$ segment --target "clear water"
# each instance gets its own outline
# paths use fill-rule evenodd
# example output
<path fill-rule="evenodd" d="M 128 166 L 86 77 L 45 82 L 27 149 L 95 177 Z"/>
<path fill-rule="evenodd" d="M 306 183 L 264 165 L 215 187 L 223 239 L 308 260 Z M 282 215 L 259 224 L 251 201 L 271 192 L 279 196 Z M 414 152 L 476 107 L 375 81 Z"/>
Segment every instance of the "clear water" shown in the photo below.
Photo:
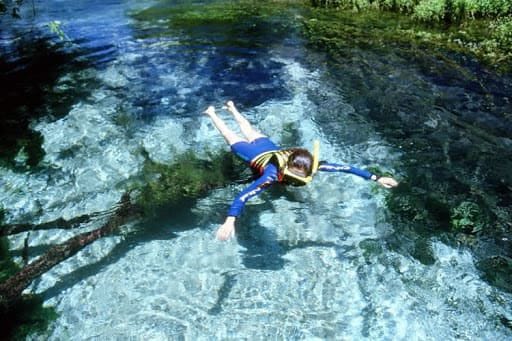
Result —
<path fill-rule="evenodd" d="M 101 239 L 41 277 L 30 288 L 61 314 L 45 335 L 33 335 L 34 339 L 68 340 L 281 339 L 461 340 L 512 340 L 512 332 L 501 321 L 512 318 L 512 296 L 482 281 L 469 250 L 450 246 L 435 238 L 424 241 L 431 246 L 435 262 L 430 266 L 390 249 L 382 240 L 396 230 L 386 222 L 385 192 L 365 181 L 349 175 L 320 175 L 308 188 L 269 191 L 249 204 L 239 224 L 236 241 L 218 242 L 213 236 L 232 198 L 245 186 L 237 184 L 214 190 L 195 204 L 187 214 L 176 217 L 170 212 L 144 224 L 134 223 L 124 227 L 122 235 Z M 308 145 L 320 138 L 322 158 L 362 166 L 377 164 L 400 175 L 395 165 L 402 152 L 385 141 L 325 80 L 325 70 L 301 63 L 307 50 L 292 33 L 287 38 L 259 48 L 235 45 L 179 45 L 180 41 L 191 38 L 169 29 L 165 20 L 148 23 L 134 21 L 126 13 L 151 3 L 62 1 L 49 3 L 35 24 L 44 29 L 45 19 L 60 20 L 66 33 L 75 44 L 98 48 L 96 54 L 81 56 L 96 61 L 90 68 L 63 75 L 54 90 L 75 86 L 84 79 L 94 80 L 87 96 L 78 97 L 67 114 L 58 119 L 41 119 L 32 126 L 44 136 L 45 157 L 42 168 L 28 174 L 1 168 L 0 200 L 8 210 L 9 221 L 46 221 L 62 217 L 67 218 L 108 209 L 118 201 L 126 186 L 140 174 L 143 164 L 142 149 L 155 161 L 170 163 L 179 155 L 191 150 L 204 158 L 228 148 L 206 117 L 199 114 L 209 104 L 219 105 L 229 98 L 240 104 L 247 117 L 278 143 Z M 63 241 L 75 233 L 101 225 L 101 219 L 74 231 L 56 229 L 31 234 L 30 246 L 34 248 Z M 314 99 L 324 95 L 341 125 L 330 123 Z M 13 249 L 20 249 L 25 235 L 11 237 Z"/>

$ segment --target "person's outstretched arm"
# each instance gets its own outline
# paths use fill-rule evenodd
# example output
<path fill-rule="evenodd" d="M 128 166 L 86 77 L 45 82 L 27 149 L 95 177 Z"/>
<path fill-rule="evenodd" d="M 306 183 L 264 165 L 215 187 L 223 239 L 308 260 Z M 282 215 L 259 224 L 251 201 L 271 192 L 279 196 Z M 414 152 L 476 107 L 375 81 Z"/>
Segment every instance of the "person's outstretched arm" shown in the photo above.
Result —
<path fill-rule="evenodd" d="M 241 214 L 246 202 L 251 198 L 257 195 L 277 181 L 277 168 L 273 165 L 268 165 L 262 175 L 249 186 L 240 193 L 237 196 L 234 200 L 228 211 L 228 215 L 224 223 L 219 228 L 216 233 L 216 237 L 220 240 L 227 240 L 231 238 L 235 235 L 235 222 L 237 218 Z"/>
<path fill-rule="evenodd" d="M 381 177 L 366 170 L 360 169 L 356 167 L 351 166 L 325 162 L 326 161 L 321 161 L 318 170 L 326 172 L 343 172 L 353 174 L 361 177 L 368 180 L 372 180 L 378 182 L 382 187 L 389 188 L 397 187 L 398 183 L 394 178 L 390 177 Z"/>

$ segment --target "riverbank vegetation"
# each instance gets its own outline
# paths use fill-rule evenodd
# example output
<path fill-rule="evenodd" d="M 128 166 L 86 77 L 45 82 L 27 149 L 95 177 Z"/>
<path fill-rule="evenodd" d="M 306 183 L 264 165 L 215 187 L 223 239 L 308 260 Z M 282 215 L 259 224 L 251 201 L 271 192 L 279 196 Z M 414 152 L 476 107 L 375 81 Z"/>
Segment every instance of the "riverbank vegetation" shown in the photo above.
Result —
<path fill-rule="evenodd" d="M 501 70 L 510 71 L 512 62 L 512 2 L 505 0 L 311 0 L 312 6 L 329 9 L 330 14 L 335 12 L 380 13 L 399 13 L 401 17 L 398 25 L 387 27 L 384 33 L 389 37 L 391 32 L 399 41 L 406 39 L 431 44 L 440 48 L 445 47 L 471 52 L 479 58 Z M 411 21 L 403 28 L 405 17 Z"/>

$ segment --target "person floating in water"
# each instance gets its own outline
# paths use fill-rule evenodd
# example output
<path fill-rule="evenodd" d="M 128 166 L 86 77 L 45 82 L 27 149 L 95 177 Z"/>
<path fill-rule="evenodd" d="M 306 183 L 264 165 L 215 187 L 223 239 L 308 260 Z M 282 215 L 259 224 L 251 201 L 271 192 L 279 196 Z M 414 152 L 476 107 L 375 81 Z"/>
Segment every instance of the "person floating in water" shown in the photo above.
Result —
<path fill-rule="evenodd" d="M 390 177 L 381 177 L 368 171 L 351 166 L 325 162 L 318 159 L 319 151 L 319 146 L 316 140 L 312 155 L 308 150 L 301 148 L 284 149 L 275 144 L 265 135 L 253 128 L 246 118 L 241 115 L 232 101 L 228 101 L 225 107 L 234 117 L 245 139 L 234 133 L 216 113 L 213 106 L 209 106 L 204 113 L 209 116 L 215 126 L 230 146 L 233 153 L 243 159 L 258 176 L 256 180 L 240 193 L 234 200 L 228 211 L 226 220 L 219 228 L 216 233 L 216 237 L 221 240 L 227 240 L 235 235 L 235 221 L 240 215 L 247 201 L 275 183 L 281 183 L 287 185 L 301 186 L 309 183 L 318 171 L 329 172 L 342 172 L 354 174 L 366 179 L 375 181 L 380 185 L 386 188 L 392 188 L 397 186 L 398 182 Z"/>

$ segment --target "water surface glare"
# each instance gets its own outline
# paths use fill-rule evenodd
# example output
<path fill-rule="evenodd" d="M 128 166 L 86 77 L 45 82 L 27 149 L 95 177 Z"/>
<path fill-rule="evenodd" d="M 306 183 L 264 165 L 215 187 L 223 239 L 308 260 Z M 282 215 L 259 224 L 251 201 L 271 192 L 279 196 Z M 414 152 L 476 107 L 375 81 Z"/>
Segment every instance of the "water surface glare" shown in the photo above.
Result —
<path fill-rule="evenodd" d="M 270 191 L 248 203 L 235 240 L 220 243 L 212 237 L 233 197 L 246 185 L 234 184 L 214 190 L 193 204 L 188 214 L 163 213 L 151 222 L 127 224 L 120 235 L 99 240 L 45 274 L 29 288 L 45 297 L 45 304 L 54 306 L 60 315 L 45 335 L 33 335 L 33 339 L 68 340 L 282 339 L 379 340 L 512 340 L 512 330 L 501 321 L 512 320 L 512 296 L 482 281 L 471 253 L 432 237 L 424 241 L 432 251 L 433 263 L 429 265 L 391 249 L 383 240 L 396 229 L 386 221 L 385 192 L 370 183 L 350 175 L 321 175 L 307 188 Z M 93 80 L 86 96 L 78 96 L 64 117 L 55 118 L 50 107 L 46 117 L 34 123 L 33 129 L 43 134 L 45 155 L 40 168 L 33 172 L 19 172 L 0 167 L 0 200 L 9 210 L 7 220 L 38 222 L 72 217 L 110 209 L 119 199 L 127 186 L 141 174 L 145 155 L 156 162 L 169 163 L 190 150 L 205 160 L 229 148 L 201 111 L 210 103 L 216 104 L 223 118 L 230 118 L 219 106 L 228 98 L 237 101 L 249 119 L 278 143 L 310 146 L 315 138 L 320 140 L 322 159 L 344 162 L 362 167 L 376 164 L 399 175 L 396 164 L 402 152 L 388 143 L 346 100 L 325 81 L 325 68 L 315 68 L 303 61 L 310 52 L 292 29 L 285 38 L 273 38 L 267 46 L 221 37 L 200 44 L 195 32 L 170 29 L 167 20 L 137 21 L 126 14 L 151 3 L 62 1 L 48 6 L 36 23 L 43 28 L 46 19 L 60 20 L 72 43 L 99 50 L 77 58 L 96 60 L 87 69 L 65 74 L 56 82 L 55 92 L 86 79 Z M 64 241 L 71 235 L 100 225 L 101 219 L 73 231 L 57 229 L 30 234 L 30 246 L 34 248 Z M 314 115 L 327 109 L 318 107 L 317 99 L 323 96 L 329 99 L 329 108 L 341 126 Z M 9 238 L 14 249 L 21 249 L 25 234 Z M 258 32 L 255 41 L 273 32 Z"/>

